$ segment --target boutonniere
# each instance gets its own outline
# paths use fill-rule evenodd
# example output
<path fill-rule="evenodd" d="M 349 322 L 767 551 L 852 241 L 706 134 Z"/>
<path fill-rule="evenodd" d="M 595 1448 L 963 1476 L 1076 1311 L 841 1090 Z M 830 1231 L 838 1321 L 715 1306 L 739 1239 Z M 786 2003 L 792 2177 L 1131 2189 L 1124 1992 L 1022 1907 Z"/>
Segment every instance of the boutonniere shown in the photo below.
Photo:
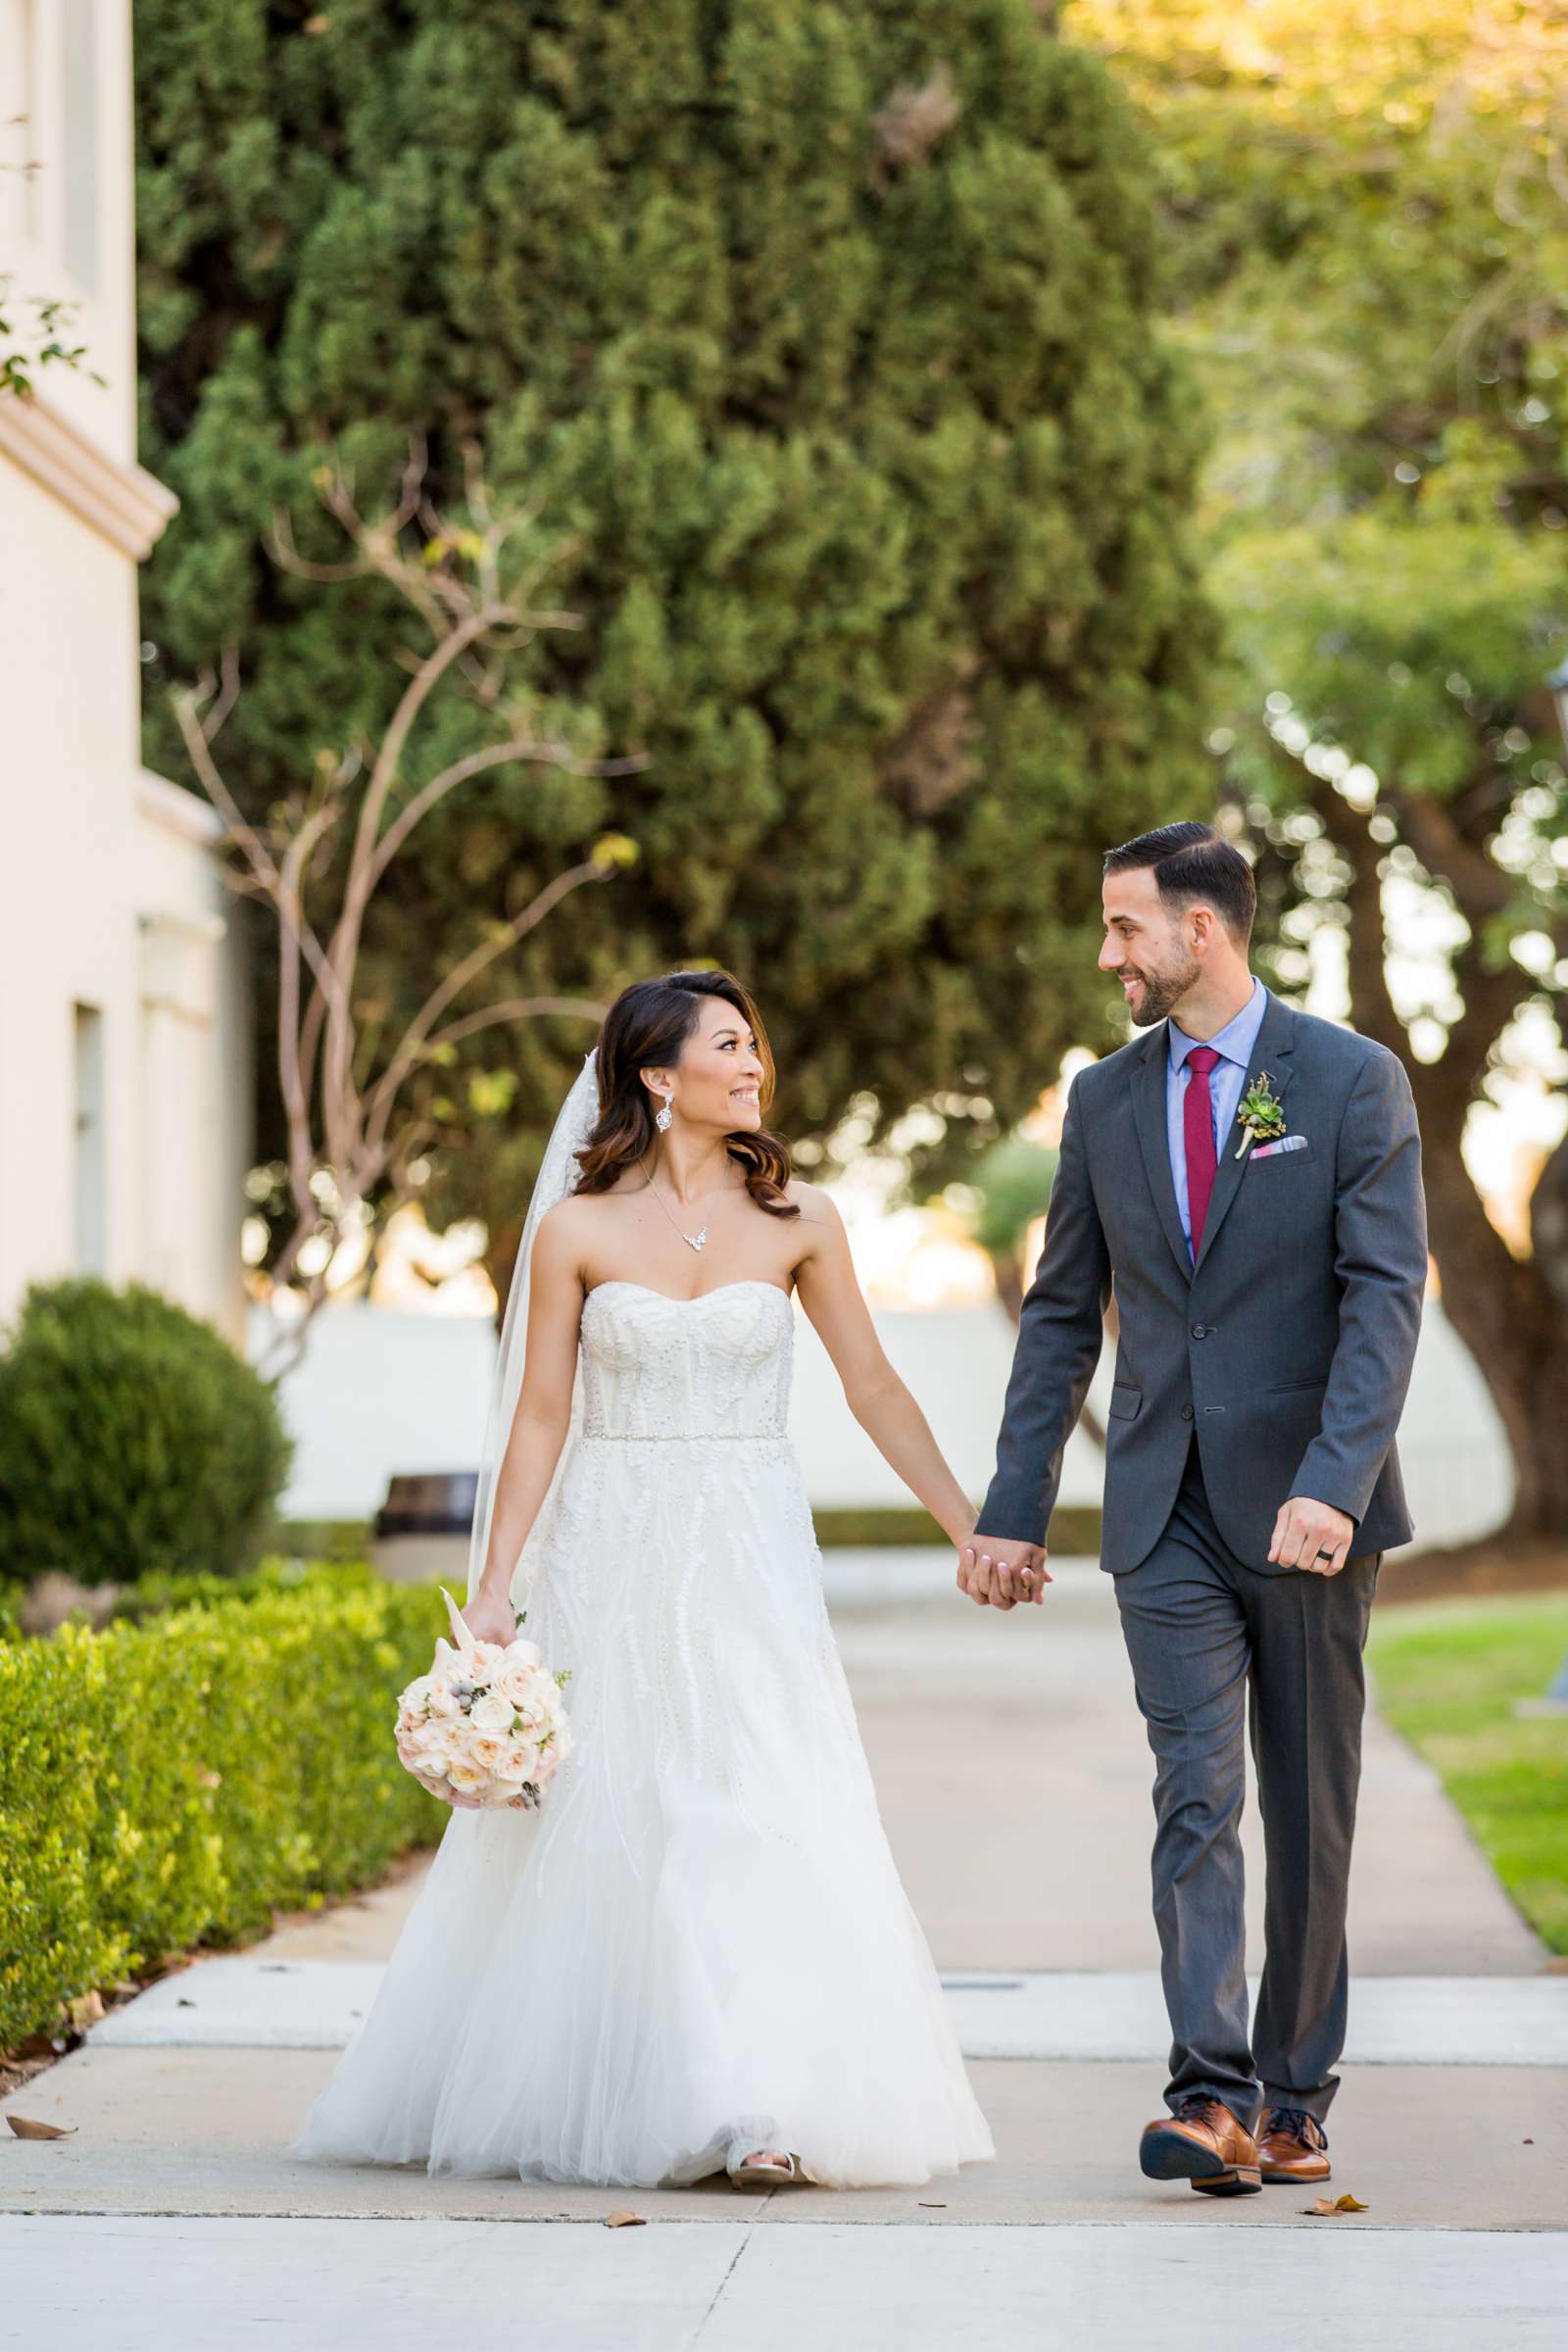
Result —
<path fill-rule="evenodd" d="M 1286 1117 L 1282 1104 L 1272 1093 L 1270 1074 L 1262 1070 L 1249 1085 L 1239 1107 L 1238 1120 L 1244 1131 L 1243 1140 L 1235 1155 L 1238 1160 L 1242 1159 L 1254 1143 L 1276 1140 L 1286 1132 Z"/>

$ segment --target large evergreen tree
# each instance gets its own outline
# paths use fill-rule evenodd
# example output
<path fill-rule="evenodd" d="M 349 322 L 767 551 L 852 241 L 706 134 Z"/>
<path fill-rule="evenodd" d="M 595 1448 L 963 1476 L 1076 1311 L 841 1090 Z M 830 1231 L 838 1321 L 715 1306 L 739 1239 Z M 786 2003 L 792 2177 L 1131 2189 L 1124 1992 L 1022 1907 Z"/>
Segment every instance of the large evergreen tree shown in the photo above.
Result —
<path fill-rule="evenodd" d="M 1106 1018 L 1095 967 L 1100 846 L 1201 801 L 1209 785 L 1198 733 L 1210 633 L 1183 539 L 1199 436 L 1185 381 L 1152 331 L 1152 199 L 1136 122 L 1098 61 L 1058 44 L 1028 0 L 136 0 L 145 453 L 183 500 L 147 574 L 150 757 L 183 772 L 157 687 L 238 646 L 248 685 L 225 739 L 227 771 L 259 811 L 385 713 L 406 622 L 372 588 L 317 589 L 277 575 L 259 537 L 277 505 L 312 550 L 310 475 L 329 447 L 368 497 L 422 433 L 445 509 L 462 507 L 461 444 L 478 442 L 492 497 L 538 503 L 519 562 L 571 535 L 547 593 L 585 621 L 517 652 L 503 684 L 586 749 L 650 756 L 630 781 L 509 771 L 453 796 L 415 838 L 367 939 L 370 993 L 399 1004 L 609 824 L 636 839 L 642 862 L 519 950 L 503 986 L 598 992 L 678 959 L 721 958 L 757 987 L 782 1061 L 781 1124 L 819 1135 L 862 1093 L 886 1119 L 934 1102 L 958 1141 L 1018 1116 L 1067 1045 Z M 563 1023 L 474 1040 L 472 1064 L 440 1073 L 448 1130 L 468 1145 L 438 1159 L 431 1210 L 500 1219 L 520 1191 L 541 1110 L 558 1100 L 586 1040 Z M 461 706 L 410 756 L 409 786 L 462 740 Z"/>

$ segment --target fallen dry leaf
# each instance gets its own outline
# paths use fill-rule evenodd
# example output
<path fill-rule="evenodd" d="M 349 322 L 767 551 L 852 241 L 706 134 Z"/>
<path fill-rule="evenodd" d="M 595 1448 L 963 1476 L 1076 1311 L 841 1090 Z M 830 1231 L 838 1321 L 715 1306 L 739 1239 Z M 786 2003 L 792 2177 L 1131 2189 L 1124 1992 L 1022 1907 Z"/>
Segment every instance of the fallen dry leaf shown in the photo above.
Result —
<path fill-rule="evenodd" d="M 8 2113 L 6 2120 L 15 2135 L 26 2139 L 51 2139 L 72 2134 L 77 2127 L 61 2127 L 42 2121 L 22 2116 L 15 2113 Z"/>
<path fill-rule="evenodd" d="M 637 2226 L 646 2226 L 646 2218 L 631 2209 L 618 2209 L 606 2217 L 605 2227 L 612 2229 Z"/>
<path fill-rule="evenodd" d="M 947 2210 L 945 2201 L 918 2201 L 920 2209 L 931 2210 Z"/>
<path fill-rule="evenodd" d="M 106 2014 L 103 2000 L 98 1990 L 94 1988 L 81 1995 L 73 1998 L 70 2003 L 70 2013 L 73 2026 L 78 2030 L 83 2030 L 89 2025 L 102 2019 Z"/>
<path fill-rule="evenodd" d="M 1331 2217 L 1344 2213 L 1358 2213 L 1368 2210 L 1368 2206 L 1348 2192 L 1336 2199 L 1320 2198 L 1302 2212 L 1315 2217 Z"/>

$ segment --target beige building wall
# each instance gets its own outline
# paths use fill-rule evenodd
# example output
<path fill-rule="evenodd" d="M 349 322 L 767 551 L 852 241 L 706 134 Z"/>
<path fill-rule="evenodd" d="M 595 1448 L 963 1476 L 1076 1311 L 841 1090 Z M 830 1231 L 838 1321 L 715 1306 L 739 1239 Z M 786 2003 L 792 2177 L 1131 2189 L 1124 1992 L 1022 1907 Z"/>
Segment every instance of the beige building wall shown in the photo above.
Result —
<path fill-rule="evenodd" d="M 0 163 L 38 168 L 0 171 L 0 265 L 13 314 L 37 292 L 78 303 L 71 333 L 106 383 L 49 367 L 32 401 L 0 396 L 0 1321 L 10 1321 L 28 1283 L 79 1270 L 147 1281 L 241 1339 L 243 1318 L 238 1241 L 249 1132 L 241 939 L 213 850 L 220 828 L 207 804 L 140 767 L 137 570 L 176 503 L 136 462 L 128 0 L 0 0 Z"/>

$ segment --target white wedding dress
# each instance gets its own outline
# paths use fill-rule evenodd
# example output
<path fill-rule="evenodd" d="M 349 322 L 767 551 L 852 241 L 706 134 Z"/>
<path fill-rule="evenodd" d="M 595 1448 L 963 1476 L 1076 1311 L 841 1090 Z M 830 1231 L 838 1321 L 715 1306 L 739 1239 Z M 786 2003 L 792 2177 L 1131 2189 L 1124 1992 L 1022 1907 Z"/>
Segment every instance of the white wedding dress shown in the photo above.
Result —
<path fill-rule="evenodd" d="M 574 1747 L 539 1812 L 454 1810 L 368 2012 L 286 2153 L 312 2160 L 424 2163 L 429 2172 L 633 2185 L 690 2182 L 753 2147 L 790 2149 L 823 2184 L 914 2183 L 996 2151 L 969 2083 L 930 1953 L 893 1864 L 822 1595 L 821 1565 L 796 1453 L 785 1433 L 794 1332 L 791 1298 L 775 1283 L 749 1279 L 682 1300 L 626 1280 L 600 1283 L 586 1299 L 580 1328 L 583 1414 L 527 1547 L 528 1630 L 553 1668 L 567 1667 Z"/>

